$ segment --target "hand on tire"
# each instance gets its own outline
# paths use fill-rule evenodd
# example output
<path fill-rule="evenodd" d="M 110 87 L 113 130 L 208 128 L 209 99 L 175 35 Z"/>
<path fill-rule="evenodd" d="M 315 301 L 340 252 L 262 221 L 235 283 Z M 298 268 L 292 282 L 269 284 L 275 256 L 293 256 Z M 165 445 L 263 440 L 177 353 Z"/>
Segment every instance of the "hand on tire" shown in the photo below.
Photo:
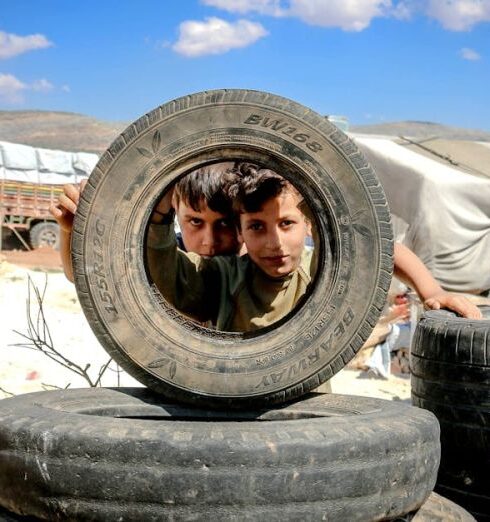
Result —
<path fill-rule="evenodd" d="M 71 232 L 73 225 L 73 219 L 76 212 L 80 196 L 86 186 L 87 180 L 82 180 L 78 186 L 71 184 L 66 184 L 63 188 L 64 192 L 59 196 L 57 205 L 51 205 L 49 209 L 50 212 L 57 222 L 62 230 L 66 232 Z"/>
<path fill-rule="evenodd" d="M 444 308 L 454 311 L 464 317 L 471 319 L 481 319 L 482 317 L 481 311 L 465 297 L 460 295 L 448 292 L 441 292 L 430 297 L 424 301 L 424 306 L 428 309 L 437 310 Z"/>

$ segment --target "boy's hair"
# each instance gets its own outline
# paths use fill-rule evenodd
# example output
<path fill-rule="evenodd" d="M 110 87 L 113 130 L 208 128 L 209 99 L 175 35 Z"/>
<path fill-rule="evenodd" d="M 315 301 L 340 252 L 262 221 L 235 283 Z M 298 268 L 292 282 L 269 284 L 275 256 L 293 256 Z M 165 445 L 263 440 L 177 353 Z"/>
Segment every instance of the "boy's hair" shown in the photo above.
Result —
<path fill-rule="evenodd" d="M 252 163 L 242 162 L 235 164 L 233 168 L 228 171 L 225 176 L 226 182 L 226 190 L 230 199 L 233 201 L 233 207 L 236 213 L 245 212 L 256 212 L 262 209 L 264 203 L 270 199 L 278 196 L 287 191 L 297 194 L 302 201 L 302 196 L 290 182 L 272 170 L 264 168 Z"/>
<path fill-rule="evenodd" d="M 212 210 L 228 216 L 233 213 L 232 201 L 224 189 L 224 185 L 223 174 L 227 171 L 232 168 L 234 164 L 230 162 L 222 162 L 222 163 L 206 166 L 198 169 L 184 176 L 174 185 L 174 194 L 177 204 L 181 201 L 188 205 L 197 212 L 201 212 L 203 203 L 204 203 Z"/>

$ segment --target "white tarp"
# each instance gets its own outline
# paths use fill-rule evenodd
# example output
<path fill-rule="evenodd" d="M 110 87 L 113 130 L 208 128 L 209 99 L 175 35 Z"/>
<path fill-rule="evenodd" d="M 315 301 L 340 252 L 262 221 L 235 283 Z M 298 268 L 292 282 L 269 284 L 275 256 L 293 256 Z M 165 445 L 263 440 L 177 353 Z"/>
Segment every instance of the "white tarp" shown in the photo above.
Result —
<path fill-rule="evenodd" d="M 69 176 L 71 176 L 75 174 L 73 163 L 72 153 L 62 151 L 43 149 L 35 149 L 38 162 L 38 167 L 41 172 L 51 172 Z"/>
<path fill-rule="evenodd" d="M 98 155 L 87 153 L 78 153 L 36 148 L 24 145 L 0 141 L 0 179 L 33 183 L 54 184 L 77 183 L 81 180 L 88 177 L 98 160 Z"/>
<path fill-rule="evenodd" d="M 417 254 L 431 271 L 436 279 L 447 289 L 468 292 L 480 292 L 490 289 L 490 178 L 469 174 L 445 165 L 407 149 L 386 138 L 376 138 L 359 135 L 351 135 L 371 163 L 385 190 L 392 214 L 404 220 L 409 225 L 403 242 Z"/>
<path fill-rule="evenodd" d="M 2 157 L 2 164 L 6 169 L 19 170 L 38 170 L 38 165 L 35 148 L 29 146 L 4 142 L 0 142 L 0 146 Z"/>

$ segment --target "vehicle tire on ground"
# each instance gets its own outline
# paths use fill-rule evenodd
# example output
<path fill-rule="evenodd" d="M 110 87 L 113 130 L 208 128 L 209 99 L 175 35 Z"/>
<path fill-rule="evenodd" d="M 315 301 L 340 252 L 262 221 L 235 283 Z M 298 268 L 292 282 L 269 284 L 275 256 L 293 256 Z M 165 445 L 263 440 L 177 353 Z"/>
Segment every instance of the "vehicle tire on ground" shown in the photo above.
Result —
<path fill-rule="evenodd" d="M 75 219 L 72 246 L 75 282 L 82 307 L 101 344 L 125 370 L 147 386 L 177 399 L 209 405 L 240 406 L 276 403 L 298 397 L 331 378 L 355 355 L 371 332 L 383 308 L 392 273 L 392 230 L 384 193 L 371 167 L 353 142 L 325 118 L 292 101 L 264 92 L 241 90 L 217 90 L 190 95 L 162 105 L 129 126 L 100 158 L 82 195 Z M 296 185 L 312 210 L 319 235 L 319 262 L 312 288 L 299 307 L 275 325 L 252 333 L 223 332 L 205 328 L 174 310 L 150 280 L 145 262 L 145 236 L 152 210 L 166 190 L 180 177 L 206 164 L 234 159 L 255 162 L 277 171 Z"/>
<path fill-rule="evenodd" d="M 429 411 L 379 399 L 329 394 L 311 394 L 305 399 L 273 409 L 233 411 L 213 410 L 162 402 L 162 397 L 144 388 L 109 389 L 93 388 L 33 393 L 0 400 L 0 505 L 11 512 L 53 520 L 149 521 L 158 520 L 295 521 L 299 520 L 362 521 L 390 519 L 421 507 L 433 488 L 440 456 L 439 425 Z"/>
<path fill-rule="evenodd" d="M 430 410 L 436 415 L 441 425 L 441 463 L 436 490 L 471 512 L 478 520 L 490 521 L 490 307 L 484 305 L 481 309 L 484 319 L 479 321 L 457 317 L 454 313 L 446 311 L 430 311 L 423 315 L 415 332 L 411 356 L 412 384 L 412 401 L 414 405 Z"/>
<path fill-rule="evenodd" d="M 46 247 L 50 247 L 56 250 L 59 250 L 60 244 L 60 232 L 58 224 L 54 222 L 46 221 L 48 222 L 38 222 L 31 227 L 29 231 L 29 237 L 32 248 Z"/>

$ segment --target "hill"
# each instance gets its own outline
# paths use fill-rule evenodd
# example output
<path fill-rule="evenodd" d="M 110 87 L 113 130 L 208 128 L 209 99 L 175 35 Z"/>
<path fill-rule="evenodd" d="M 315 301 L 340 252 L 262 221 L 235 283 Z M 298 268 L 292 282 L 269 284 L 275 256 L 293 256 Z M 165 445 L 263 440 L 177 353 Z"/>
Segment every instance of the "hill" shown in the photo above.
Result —
<path fill-rule="evenodd" d="M 81 151 L 101 154 L 111 143 L 127 126 L 131 122 L 114 122 L 99 120 L 95 118 L 75 113 L 43 111 L 0 111 L 0 141 L 5 141 L 52 149 L 56 149 L 74 152 Z M 372 125 L 350 126 L 350 130 L 357 133 L 424 138 L 436 137 L 448 139 L 456 139 L 476 141 L 490 141 L 490 132 L 446 126 L 429 122 L 405 121 Z"/>
<path fill-rule="evenodd" d="M 75 152 L 83 151 L 101 154 L 126 127 L 129 123 L 119 122 L 107 122 L 79 114 L 63 112 L 37 111 L 0 111 L 0 141 L 7 141 L 45 148 Z"/>
<path fill-rule="evenodd" d="M 351 125 L 349 130 L 356 133 L 395 136 L 402 136 L 422 139 L 425 138 L 439 138 L 457 140 L 480 141 L 485 141 L 490 142 L 490 132 L 488 131 L 470 129 L 448 126 L 430 122 L 412 121 L 403 121 L 401 122 L 395 122 L 372 125 Z"/>

